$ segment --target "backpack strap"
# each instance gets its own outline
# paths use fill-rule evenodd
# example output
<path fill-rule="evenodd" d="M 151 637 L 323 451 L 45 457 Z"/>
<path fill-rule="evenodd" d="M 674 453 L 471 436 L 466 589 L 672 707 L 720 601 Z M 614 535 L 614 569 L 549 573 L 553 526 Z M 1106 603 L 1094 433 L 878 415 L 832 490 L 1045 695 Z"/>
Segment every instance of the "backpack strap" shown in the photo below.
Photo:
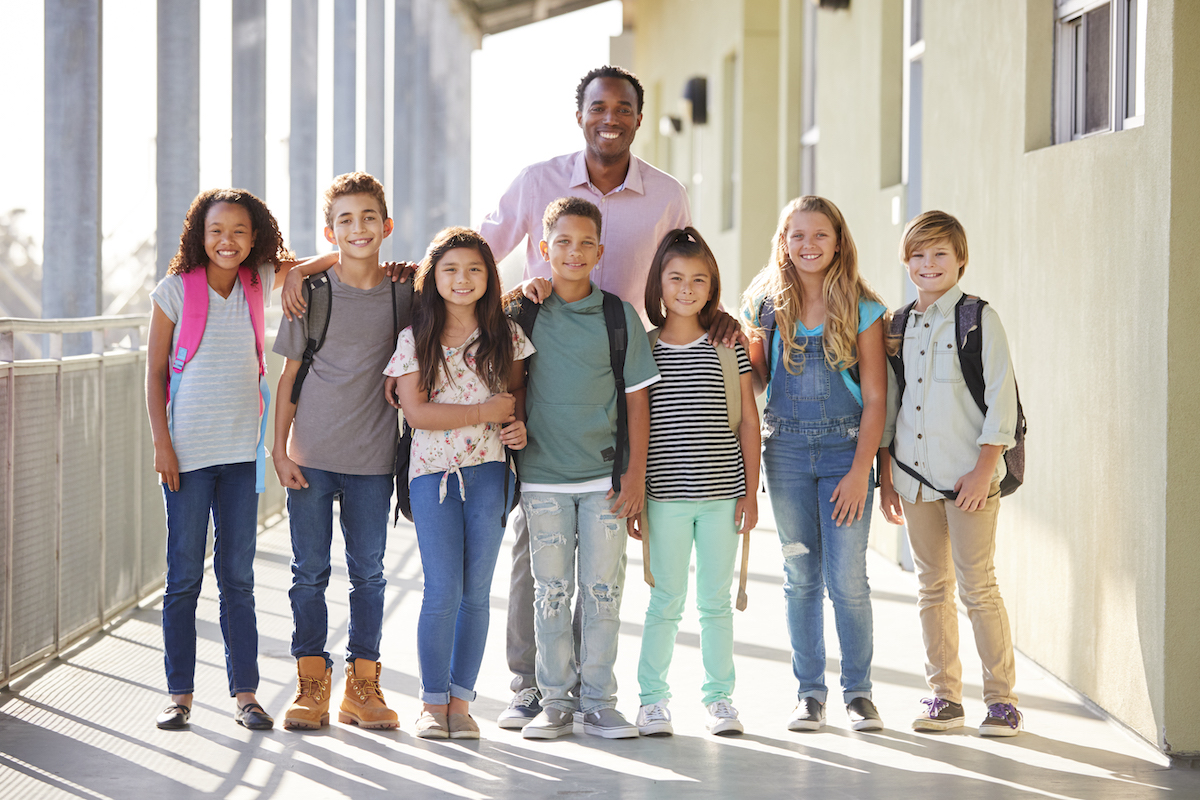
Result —
<path fill-rule="evenodd" d="M 410 280 L 405 282 L 391 281 L 393 317 L 393 334 L 392 341 L 394 347 L 398 339 L 399 332 L 412 323 L 412 304 L 414 292 L 413 284 Z"/>
<path fill-rule="evenodd" d="M 203 337 L 206 325 L 208 309 L 208 286 L 206 270 L 197 268 L 180 275 L 184 289 L 183 306 L 179 323 L 175 350 L 169 364 L 170 377 L 167 389 L 168 409 L 172 399 L 177 393 L 184 368 L 194 355 Z"/>
<path fill-rule="evenodd" d="M 982 311 L 987 302 L 976 296 L 964 294 L 955 305 L 955 336 L 960 366 L 966 384 L 977 406 L 986 415 L 988 408 L 985 398 L 985 384 L 982 360 Z"/>
<path fill-rule="evenodd" d="M 764 350 L 766 361 L 766 382 L 769 388 L 773 375 L 774 339 L 776 328 L 776 322 L 775 317 L 776 311 L 772 297 L 766 296 L 760 303 L 758 313 L 758 327 L 763 330 L 765 335 Z"/>
<path fill-rule="evenodd" d="M 613 491 L 619 494 L 621 490 L 620 481 L 623 471 L 628 432 L 626 390 L 624 375 L 624 367 L 628 341 L 628 330 L 622 301 L 616 295 L 602 291 L 603 301 L 603 308 L 610 348 L 610 361 L 616 387 L 617 421 L 616 446 L 614 455 L 613 478 Z"/>
<path fill-rule="evenodd" d="M 305 278 L 303 290 L 307 308 L 307 325 L 309 334 L 304 352 L 293 383 L 290 400 L 294 404 L 298 402 L 302 386 L 311 367 L 315 355 L 324 344 L 331 314 L 332 294 L 332 285 L 327 270 Z"/>
<path fill-rule="evenodd" d="M 506 315 L 520 326 L 527 339 L 531 337 L 532 330 L 541 306 L 523 295 L 518 295 L 504 309 Z"/>
<path fill-rule="evenodd" d="M 729 426 L 735 433 L 738 429 L 741 422 L 741 385 L 736 348 L 714 345 L 721 366 L 727 409 Z"/>

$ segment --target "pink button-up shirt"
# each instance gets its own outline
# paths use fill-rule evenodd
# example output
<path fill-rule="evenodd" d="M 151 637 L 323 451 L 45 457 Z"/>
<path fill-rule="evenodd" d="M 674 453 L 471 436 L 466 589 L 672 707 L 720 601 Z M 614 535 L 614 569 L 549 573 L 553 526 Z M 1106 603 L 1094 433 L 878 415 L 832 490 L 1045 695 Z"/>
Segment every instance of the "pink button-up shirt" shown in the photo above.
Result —
<path fill-rule="evenodd" d="M 543 259 L 538 246 L 542 238 L 542 218 L 546 207 L 561 196 L 578 196 L 599 206 L 603 221 L 600 241 L 606 250 L 590 276 L 594 284 L 632 304 L 649 328 L 644 309 L 645 279 L 658 244 L 668 231 L 692 224 L 686 189 L 673 177 L 632 155 L 624 184 L 603 195 L 590 182 L 583 150 L 531 165 L 521 172 L 502 196 L 496 209 L 485 217 L 478 229 L 499 260 L 511 253 L 527 235 L 524 278 L 551 277 L 550 263 Z"/>

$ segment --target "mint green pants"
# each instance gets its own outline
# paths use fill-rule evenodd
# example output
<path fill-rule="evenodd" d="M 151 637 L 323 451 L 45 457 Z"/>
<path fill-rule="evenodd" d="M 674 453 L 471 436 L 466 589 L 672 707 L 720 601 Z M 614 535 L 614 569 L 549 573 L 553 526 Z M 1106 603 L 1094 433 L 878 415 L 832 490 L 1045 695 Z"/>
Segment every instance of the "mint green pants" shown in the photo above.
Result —
<path fill-rule="evenodd" d="M 701 630 L 701 654 L 705 680 L 702 690 L 704 704 L 731 697 L 735 682 L 731 593 L 738 537 L 734 521 L 736 499 L 708 501 L 647 501 L 645 514 L 649 525 L 651 569 L 655 581 L 646 615 L 639 661 L 640 702 L 644 705 L 671 697 L 667 676 L 686 599 L 689 569 L 693 544 L 696 551 L 696 594 Z"/>

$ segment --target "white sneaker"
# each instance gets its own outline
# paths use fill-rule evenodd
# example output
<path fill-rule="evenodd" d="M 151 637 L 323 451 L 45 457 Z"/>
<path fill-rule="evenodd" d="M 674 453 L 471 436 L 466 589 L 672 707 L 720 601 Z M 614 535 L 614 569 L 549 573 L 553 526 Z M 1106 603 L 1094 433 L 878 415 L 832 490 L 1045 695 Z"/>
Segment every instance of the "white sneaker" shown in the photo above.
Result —
<path fill-rule="evenodd" d="M 644 736 L 649 735 L 673 735 L 673 728 L 667 699 L 663 699 L 652 704 L 640 706 L 636 719 L 636 723 L 639 733 Z"/>
<path fill-rule="evenodd" d="M 739 733 L 744 733 L 744 727 L 738 718 L 738 712 L 727 699 L 721 699 L 707 705 L 708 716 L 706 727 L 711 734 L 720 735 Z"/>

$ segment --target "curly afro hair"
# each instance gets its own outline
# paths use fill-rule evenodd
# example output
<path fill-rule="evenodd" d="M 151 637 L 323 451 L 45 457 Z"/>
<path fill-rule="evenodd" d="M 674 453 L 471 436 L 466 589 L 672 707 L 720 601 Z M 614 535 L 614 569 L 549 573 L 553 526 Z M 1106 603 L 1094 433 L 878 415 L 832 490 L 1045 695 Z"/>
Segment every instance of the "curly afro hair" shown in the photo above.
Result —
<path fill-rule="evenodd" d="M 619 66 L 606 65 L 591 70 L 582 78 L 577 87 L 576 93 L 577 111 L 582 113 L 584 97 L 588 86 L 596 78 L 612 78 L 625 80 L 631 83 L 635 91 L 637 99 L 637 113 L 642 115 L 644 99 L 644 88 L 634 73 Z"/>
<path fill-rule="evenodd" d="M 212 206 L 218 203 L 233 203 L 243 207 L 248 211 L 255 236 L 255 242 L 243 265 L 256 268 L 266 263 L 272 263 L 278 272 L 281 261 L 293 259 L 293 255 L 285 246 L 276 221 L 264 202 L 248 191 L 240 189 L 211 189 L 196 196 L 186 214 L 178 250 L 169 265 L 168 274 L 182 274 L 207 265 L 208 259 L 204 245 L 204 230 L 207 213 Z"/>

